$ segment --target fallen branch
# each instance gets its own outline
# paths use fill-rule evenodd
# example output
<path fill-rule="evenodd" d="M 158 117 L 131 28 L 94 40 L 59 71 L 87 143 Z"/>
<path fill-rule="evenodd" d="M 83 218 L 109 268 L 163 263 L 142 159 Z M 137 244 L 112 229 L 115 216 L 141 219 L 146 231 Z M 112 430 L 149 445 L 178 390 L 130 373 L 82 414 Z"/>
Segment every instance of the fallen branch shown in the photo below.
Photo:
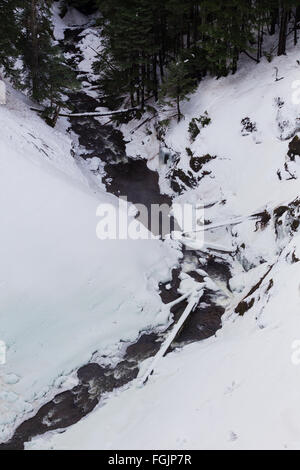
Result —
<path fill-rule="evenodd" d="M 253 214 L 236 217 L 237 218 L 233 219 L 226 220 L 222 222 L 211 224 L 206 224 L 196 230 L 183 232 L 182 236 L 183 235 L 185 236 L 189 234 L 198 233 L 229 226 L 232 226 L 240 224 L 247 220 L 257 219 L 261 217 L 261 213 L 255 213 Z"/>
<path fill-rule="evenodd" d="M 114 71 L 117 71 L 117 69 L 113 66 L 112 65 L 103 55 L 104 54 L 102 54 L 91 46 L 88 46 L 90 49 L 94 51 L 97 55 L 98 56 Z"/>
<path fill-rule="evenodd" d="M 151 117 L 149 117 L 140 124 L 129 133 L 132 134 L 133 134 L 138 130 L 144 125 L 148 122 L 152 120 L 155 116 L 156 118 L 156 114 Z"/>
<path fill-rule="evenodd" d="M 186 238 L 181 238 L 179 241 L 186 246 L 202 252 L 212 251 L 223 254 L 231 254 L 236 252 L 236 249 L 226 247 L 222 245 L 206 242 L 202 240 L 200 240 L 200 244 L 199 245 L 199 240 L 185 237 Z"/>
<path fill-rule="evenodd" d="M 245 50 L 241 51 L 241 53 L 243 53 L 258 64 L 259 63 L 261 62 L 256 58 L 255 58 L 251 55 Z"/>

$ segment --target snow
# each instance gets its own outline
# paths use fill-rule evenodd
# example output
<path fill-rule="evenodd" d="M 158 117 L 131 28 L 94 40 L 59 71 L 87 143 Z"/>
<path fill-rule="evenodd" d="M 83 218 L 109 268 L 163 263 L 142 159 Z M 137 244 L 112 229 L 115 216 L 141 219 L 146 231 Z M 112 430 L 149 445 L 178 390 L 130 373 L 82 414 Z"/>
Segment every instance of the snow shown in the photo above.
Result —
<path fill-rule="evenodd" d="M 258 304 L 256 309 L 243 318 L 232 317 L 226 321 L 216 337 L 187 347 L 168 355 L 159 364 L 156 372 L 143 388 L 138 388 L 137 383 L 127 390 L 118 393 L 89 417 L 62 434 L 51 435 L 28 444 L 26 448 L 63 449 L 227 449 L 299 449 L 299 417 L 298 394 L 300 378 L 299 369 L 291 361 L 292 343 L 298 337 L 300 300 L 299 296 L 298 265 L 287 265 L 283 254 L 275 271 L 265 279 L 264 289 L 272 275 L 274 282 L 273 292 L 258 325 L 256 317 L 262 305 Z M 300 248 L 300 240 L 298 236 L 296 243 Z"/>
<path fill-rule="evenodd" d="M 63 8 L 62 1 L 55 1 L 52 6 L 52 10 L 54 29 L 54 35 L 57 40 L 61 40 L 64 39 L 64 32 L 67 27 L 72 28 L 72 27 L 77 28 L 82 27 L 89 22 L 89 18 L 84 15 L 74 8 L 69 7 L 66 13 L 62 19 L 61 14 Z"/>
<path fill-rule="evenodd" d="M 168 312 L 161 313 L 162 303 L 158 293 L 158 282 L 168 280 L 171 270 L 177 263 L 178 249 L 171 241 L 164 243 L 158 240 L 114 240 L 100 241 L 96 235 L 97 218 L 96 213 L 99 204 L 112 204 L 118 211 L 118 199 L 93 186 L 72 157 L 70 138 L 58 129 L 52 129 L 30 110 L 26 98 L 9 87 L 7 106 L 0 107 L 0 197 L 1 219 L 0 250 L 0 337 L 7 345 L 7 363 L 0 366 L 0 441 L 7 439 L 16 425 L 61 389 L 72 386 L 71 372 L 89 361 L 95 351 L 112 358 L 119 353 L 120 341 L 134 341 L 139 335 L 140 331 L 166 323 Z"/>
<path fill-rule="evenodd" d="M 178 126 L 174 124 L 166 139 L 167 144 L 174 150 L 186 156 L 185 148 L 189 146 L 195 155 L 202 156 L 208 153 L 219 157 L 210 162 L 206 169 L 213 172 L 215 179 L 209 178 L 209 182 L 199 186 L 203 194 L 202 198 L 206 200 L 206 192 L 214 193 L 214 197 L 221 192 L 229 199 L 228 204 L 238 215 L 253 212 L 271 200 L 277 201 L 283 191 L 283 187 L 278 178 L 274 178 L 278 169 L 282 169 L 288 148 L 287 142 L 279 139 L 280 135 L 278 123 L 284 121 L 294 123 L 298 115 L 298 107 L 293 102 L 292 86 L 299 74 L 299 67 L 296 63 L 297 52 L 293 52 L 289 58 L 276 58 L 271 65 L 266 60 L 257 66 L 251 64 L 242 68 L 236 75 L 220 79 L 207 79 L 200 85 L 198 94 L 182 108 L 186 118 Z M 213 123 L 202 130 L 194 143 L 188 143 L 186 138 L 188 124 L 192 118 L 203 114 L 206 109 Z M 250 117 L 251 121 L 255 122 L 261 135 L 260 144 L 251 135 L 244 137 L 241 132 L 241 120 L 246 117 Z M 275 63 L 285 78 L 279 82 L 274 82 L 273 71 Z M 278 96 L 285 103 L 282 110 L 278 110 L 275 101 Z M 287 186 L 297 194 L 297 182 L 289 182 Z M 267 202 L 264 189 L 267 184 L 268 189 Z M 187 159 L 181 163 L 182 167 L 187 164 Z M 252 191 L 254 180 L 256 190 Z"/>
<path fill-rule="evenodd" d="M 93 68 L 92 70 L 93 63 L 97 57 L 97 55 L 101 52 L 102 46 L 102 42 L 100 33 L 99 29 L 93 28 L 86 28 L 81 35 L 83 39 L 77 44 L 84 58 L 78 65 L 80 71 L 88 72 L 90 77 L 93 78 Z"/>
<path fill-rule="evenodd" d="M 202 202 L 205 206 L 205 217 L 212 225 L 205 233 L 206 248 L 215 247 L 235 250 L 236 256 L 223 255 L 231 264 L 233 276 L 229 284 L 231 288 L 222 327 L 215 337 L 170 353 L 156 364 L 155 372 L 143 387 L 139 387 L 141 378 L 151 363 L 151 358 L 142 365 L 139 378 L 126 389 L 118 391 L 86 418 L 63 433 L 50 433 L 27 444 L 28 449 L 294 449 L 300 449 L 300 411 L 298 406 L 300 381 L 299 361 L 300 309 L 299 272 L 300 242 L 299 231 L 290 231 L 288 217 L 283 215 L 278 226 L 273 210 L 284 204 L 291 204 L 299 196 L 299 156 L 294 163 L 287 158 L 289 140 L 299 131 L 299 70 L 297 49 L 292 49 L 288 56 L 276 57 L 270 64 L 264 58 L 258 66 L 247 59 L 236 74 L 218 80 L 208 77 L 199 86 L 199 90 L 181 107 L 186 118 L 178 125 L 173 119 L 166 131 L 164 145 L 180 157 L 178 165 L 185 173 L 190 169 L 186 146 L 198 157 L 208 154 L 218 157 L 205 164 L 204 169 L 209 172 L 194 189 L 189 189 L 175 198 L 175 202 Z M 149 167 L 159 170 L 161 189 L 172 194 L 167 176 L 173 164 L 162 166 L 158 156 L 159 143 L 155 133 L 155 122 L 149 122 L 135 131 L 141 122 L 134 121 L 121 127 L 127 141 L 127 153 L 133 157 L 143 156 L 149 160 Z M 188 125 L 192 118 L 202 116 L 206 110 L 212 121 L 192 143 L 188 133 Z M 265 210 L 271 215 L 265 229 L 259 226 L 258 219 L 251 216 Z M 254 303 L 242 317 L 235 310 L 240 302 L 250 300 Z M 253 133 L 244 132 L 241 121 L 247 117 L 257 126 Z M 295 203 L 294 220 L 299 219 L 299 211 Z M 275 66 L 283 79 L 276 82 Z M 158 120 L 166 117 L 161 110 Z"/>
<path fill-rule="evenodd" d="M 6 86 L 3 80 L 0 80 L 0 105 L 5 105 L 6 103 Z"/>

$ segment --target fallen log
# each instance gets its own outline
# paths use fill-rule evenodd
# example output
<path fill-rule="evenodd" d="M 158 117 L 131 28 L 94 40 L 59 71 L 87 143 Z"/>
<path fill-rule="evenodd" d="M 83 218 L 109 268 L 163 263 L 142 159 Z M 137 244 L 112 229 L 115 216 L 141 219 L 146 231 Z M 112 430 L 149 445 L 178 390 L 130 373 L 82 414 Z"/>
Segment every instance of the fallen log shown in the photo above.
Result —
<path fill-rule="evenodd" d="M 65 117 L 100 117 L 111 116 L 115 115 L 124 114 L 135 111 L 139 110 L 139 108 L 134 107 L 136 108 L 130 108 L 125 110 L 113 111 L 105 113 L 97 112 L 76 113 L 58 113 L 58 116 Z M 32 107 L 30 109 L 39 113 L 42 113 L 46 110 Z"/>
<path fill-rule="evenodd" d="M 147 381 L 149 377 L 153 372 L 159 361 L 164 357 L 168 350 L 170 346 L 182 328 L 185 322 L 191 313 L 197 305 L 204 292 L 204 289 L 199 287 L 199 289 L 192 292 L 182 297 L 186 297 L 190 296 L 189 302 L 181 317 L 163 343 L 161 347 L 155 356 L 150 366 L 140 381 L 140 386 L 143 386 Z M 175 302 L 178 302 L 178 298 Z"/>

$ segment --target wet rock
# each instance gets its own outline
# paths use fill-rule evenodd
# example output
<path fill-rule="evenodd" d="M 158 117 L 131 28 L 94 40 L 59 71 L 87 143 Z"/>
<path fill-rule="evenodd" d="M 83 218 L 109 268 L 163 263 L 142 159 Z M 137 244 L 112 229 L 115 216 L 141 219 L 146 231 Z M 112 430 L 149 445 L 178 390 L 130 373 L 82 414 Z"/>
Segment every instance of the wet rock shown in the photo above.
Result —
<path fill-rule="evenodd" d="M 256 123 L 251 121 L 249 117 L 247 117 L 241 120 L 242 130 L 242 132 L 241 130 L 243 136 L 246 136 L 257 131 L 257 128 Z"/>
<path fill-rule="evenodd" d="M 297 199 L 287 206 L 280 206 L 274 210 L 274 223 L 276 236 L 279 237 L 289 233 L 292 234 L 298 230 L 300 222 L 300 200 Z"/>
<path fill-rule="evenodd" d="M 133 359 L 138 362 L 147 358 L 155 355 L 159 349 L 161 344 L 162 340 L 159 341 L 157 333 L 150 333 L 148 334 L 143 334 L 136 343 L 129 346 L 126 351 L 125 359 Z"/>
<path fill-rule="evenodd" d="M 181 169 L 175 168 L 171 173 L 169 176 L 171 181 L 171 188 L 176 192 L 180 194 L 182 194 L 182 192 L 188 188 L 192 188 L 196 187 L 198 183 L 198 179 L 193 175 L 191 171 L 187 170 L 189 171 L 186 173 Z"/>
<path fill-rule="evenodd" d="M 295 250 L 292 254 L 292 263 L 296 263 L 300 261 L 300 260 L 296 255 Z"/>
<path fill-rule="evenodd" d="M 295 136 L 289 144 L 289 148 L 288 155 L 292 161 L 294 161 L 296 156 L 300 156 L 300 140 L 298 136 Z"/>
<path fill-rule="evenodd" d="M 276 219 L 280 218 L 285 212 L 289 211 L 289 207 L 287 206 L 279 206 L 278 208 L 274 209 L 274 215 Z"/>
<path fill-rule="evenodd" d="M 208 154 L 201 157 L 198 157 L 192 156 L 190 160 L 190 166 L 193 171 L 197 173 L 201 170 L 204 165 L 217 158 L 215 157 L 217 156 L 212 156 Z"/>
<path fill-rule="evenodd" d="M 267 226 L 271 219 L 271 216 L 267 210 L 264 211 L 260 213 L 254 215 L 258 217 L 261 219 L 257 222 L 256 223 L 256 230 L 261 229 L 259 230 L 263 230 Z"/>
<path fill-rule="evenodd" d="M 179 332 L 173 344 L 171 345 L 170 350 L 172 350 L 177 347 L 189 343 L 206 339 L 214 335 L 222 327 L 222 317 L 225 311 L 224 307 L 217 305 L 214 301 L 215 294 L 206 288 L 203 295 L 194 311 L 190 314 L 183 327 Z M 183 310 L 182 307 L 180 312 L 173 314 L 177 322 L 180 317 Z M 185 302 L 184 308 L 187 306 L 187 302 Z"/>
<path fill-rule="evenodd" d="M 241 316 L 243 316 L 246 312 L 252 308 L 255 302 L 255 299 L 253 298 L 249 301 L 243 301 L 239 303 L 235 310 L 235 312 L 239 314 Z"/>

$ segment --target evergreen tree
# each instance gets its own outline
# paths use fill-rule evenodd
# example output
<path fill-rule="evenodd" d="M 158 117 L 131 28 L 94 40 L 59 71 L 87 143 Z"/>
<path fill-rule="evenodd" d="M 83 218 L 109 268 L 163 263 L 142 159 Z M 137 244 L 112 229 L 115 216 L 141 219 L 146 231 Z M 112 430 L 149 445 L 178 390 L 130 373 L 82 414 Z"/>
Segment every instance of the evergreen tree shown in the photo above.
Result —
<path fill-rule="evenodd" d="M 279 0 L 279 24 L 280 28 L 279 31 L 278 54 L 279 56 L 286 53 L 286 44 L 288 32 L 288 27 L 289 21 L 291 17 L 293 7 L 299 3 L 292 0 Z"/>
<path fill-rule="evenodd" d="M 180 122 L 182 115 L 181 111 L 180 104 L 184 99 L 188 99 L 188 95 L 194 91 L 196 86 L 196 81 L 189 76 L 185 62 L 179 61 L 181 62 L 174 62 L 169 65 L 166 78 L 161 87 L 161 91 L 160 95 L 163 102 L 168 98 L 174 99 L 176 101 L 177 113 L 178 122 Z"/>
<path fill-rule="evenodd" d="M 25 86 L 30 92 L 32 98 L 39 102 L 46 102 L 49 106 L 51 112 L 63 103 L 63 95 L 67 88 L 70 88 L 76 85 L 76 80 L 75 73 L 67 66 L 65 62 L 59 46 L 54 43 L 50 10 L 51 4 L 51 0 L 28 0 L 22 12 L 23 36 L 20 44 L 22 57 L 24 66 L 23 70 L 25 77 Z"/>
<path fill-rule="evenodd" d="M 16 80 L 18 79 L 18 71 L 14 68 L 15 61 L 19 54 L 17 45 L 21 32 L 21 27 L 19 19 L 19 12 L 18 7 L 20 7 L 20 0 L 1 0 L 0 5 L 0 19 L 1 17 L 0 26 L 0 64 L 4 69 L 6 73 Z"/>
<path fill-rule="evenodd" d="M 110 77 L 115 77 L 118 81 L 118 86 L 121 92 L 129 92 L 132 106 L 139 105 L 144 109 L 145 97 L 146 93 L 153 92 L 157 98 L 158 81 L 157 76 L 157 51 L 155 51 L 155 24 L 153 7 L 148 0 L 132 0 L 126 3 L 121 0 L 117 0 L 110 4 L 100 2 L 100 8 L 103 15 L 102 23 L 105 40 L 105 50 L 95 65 L 95 70 L 102 70 L 102 83 L 109 94 L 115 92 L 107 87 L 107 83 Z"/>
<path fill-rule="evenodd" d="M 64 0 L 62 4 L 62 17 L 65 14 L 69 6 L 73 7 L 85 14 L 90 14 L 96 11 L 97 7 L 96 6 L 96 1 L 94 0 Z"/>
<path fill-rule="evenodd" d="M 99 77 L 99 88 L 110 104 L 112 98 L 118 108 L 124 99 L 130 100 L 131 107 L 138 107 L 143 111 L 149 98 L 159 99 L 159 95 L 175 99 L 179 118 L 181 114 L 180 102 L 206 74 L 220 76 L 236 72 L 240 55 L 244 53 L 258 63 L 265 52 L 270 54 L 276 50 L 278 55 L 285 54 L 288 34 L 293 34 L 295 46 L 298 42 L 298 31 L 300 24 L 300 0 L 205 0 L 64 0 L 65 8 L 70 5 L 88 13 L 98 7 L 101 12 L 100 20 L 103 49 L 99 53 L 93 68 Z M 60 51 L 53 38 L 50 8 L 53 0 L 1 0 L 0 13 L 6 20 L 0 24 L 0 63 L 7 73 L 14 74 L 14 60 L 20 56 L 24 65 L 25 86 L 35 100 L 48 104 L 52 111 L 62 104 L 64 91 L 74 85 L 74 74 L 67 66 Z M 264 41 L 267 34 L 273 36 L 273 50 L 264 51 Z M 274 40 L 278 33 L 278 43 Z"/>

